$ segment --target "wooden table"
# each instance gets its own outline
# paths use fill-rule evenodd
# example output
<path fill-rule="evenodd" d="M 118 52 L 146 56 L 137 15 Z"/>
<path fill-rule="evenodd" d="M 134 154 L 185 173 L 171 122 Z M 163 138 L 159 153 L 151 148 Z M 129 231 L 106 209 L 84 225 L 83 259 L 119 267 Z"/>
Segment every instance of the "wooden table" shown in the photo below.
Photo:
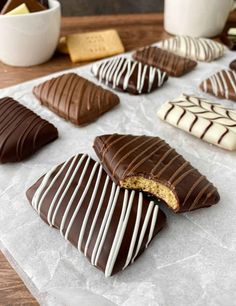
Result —
<path fill-rule="evenodd" d="M 129 51 L 155 42 L 168 35 L 163 30 L 163 14 L 143 14 L 141 15 L 126 15 L 85 17 L 67 17 L 62 19 L 62 35 L 70 33 L 110 28 L 115 28 L 118 30 L 124 44 L 126 51 Z M 29 68 L 13 68 L 0 63 L 0 88 L 2 88 L 13 85 L 42 76 L 58 71 L 75 67 L 79 65 L 72 64 L 68 56 L 59 54 L 55 54 L 52 60 L 42 65 Z M 0 306 L 4 305 L 38 305 L 37 301 L 33 298 L 19 277 L 9 264 L 0 251 Z M 235 13 L 230 16 L 229 24 L 236 23 L 236 15 Z"/>

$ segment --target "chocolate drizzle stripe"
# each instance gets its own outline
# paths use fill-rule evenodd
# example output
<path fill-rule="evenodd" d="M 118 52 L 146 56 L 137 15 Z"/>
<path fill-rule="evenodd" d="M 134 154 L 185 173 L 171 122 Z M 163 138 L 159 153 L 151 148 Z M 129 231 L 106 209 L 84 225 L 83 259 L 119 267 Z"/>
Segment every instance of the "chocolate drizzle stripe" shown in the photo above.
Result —
<path fill-rule="evenodd" d="M 185 162 L 180 166 L 178 170 L 174 172 L 172 176 L 169 178 L 169 181 L 172 185 L 174 180 L 174 179 L 179 176 L 182 171 L 188 166 L 189 166 L 189 162 L 185 161 L 187 162 Z"/>
<path fill-rule="evenodd" d="M 136 150 L 146 145 L 150 142 L 150 140 L 146 140 L 140 144 L 136 147 L 135 148 L 135 149 L 130 150 L 127 154 L 123 155 L 123 157 L 121 159 L 117 160 L 116 164 L 113 171 L 113 176 L 116 170 L 118 166 L 119 168 L 120 163 L 127 158 L 131 154 Z M 150 147 L 147 147 L 142 154 L 147 152 L 150 148 Z M 121 153 L 123 149 L 124 151 L 125 146 L 121 146 L 122 150 L 120 150 Z M 152 144 L 151 148 L 156 145 L 155 143 L 153 146 Z M 129 167 L 125 170 L 129 171 Z M 133 141 L 129 142 L 132 143 L 132 142 Z"/>
<path fill-rule="evenodd" d="M 173 148 L 169 148 L 162 156 L 159 160 L 158 162 L 152 170 L 152 172 L 151 173 L 157 177 L 158 177 L 159 171 L 156 173 L 154 172 L 156 172 L 158 168 L 171 153 L 175 151 L 174 150 Z"/>
<path fill-rule="evenodd" d="M 208 183 L 199 193 L 195 199 L 193 203 L 190 207 L 190 210 L 194 209 L 196 205 L 200 199 L 206 191 L 210 186 L 212 184 Z"/>
<path fill-rule="evenodd" d="M 155 142 L 151 145 L 146 148 L 142 153 L 138 154 L 128 166 L 123 175 L 123 176 L 130 175 L 132 172 L 146 161 L 146 159 L 150 157 L 161 149 L 165 145 L 164 143 L 158 147 L 158 146 L 162 141 L 160 140 L 156 142 Z M 150 154 L 146 155 L 145 154 L 151 149 L 156 146 L 157 146 Z M 135 150 L 131 150 L 133 151 L 129 153 L 135 152 Z M 139 161 L 137 164 L 136 161 L 139 160 Z"/>
<path fill-rule="evenodd" d="M 184 200 L 182 206 L 183 204 L 183 208 L 184 207 L 188 200 L 191 196 L 191 195 L 193 192 L 205 178 L 204 176 L 200 176 L 197 181 L 193 184 L 191 188 L 188 192 Z"/>

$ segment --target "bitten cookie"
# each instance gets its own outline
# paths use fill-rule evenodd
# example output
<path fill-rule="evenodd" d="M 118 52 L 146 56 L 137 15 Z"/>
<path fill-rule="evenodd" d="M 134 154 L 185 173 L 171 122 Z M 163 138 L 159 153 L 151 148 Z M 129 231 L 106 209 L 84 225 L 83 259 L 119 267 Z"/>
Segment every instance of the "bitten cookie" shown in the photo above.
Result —
<path fill-rule="evenodd" d="M 158 137 L 140 136 L 112 134 L 110 135 L 104 135 L 96 137 L 94 144 L 94 148 L 105 169 L 112 179 L 122 187 L 130 189 L 137 189 L 151 194 L 165 201 L 168 206 L 175 212 L 182 212 L 194 210 L 199 208 L 206 207 L 216 204 L 220 198 L 216 188 L 197 170 L 163 140 Z"/>

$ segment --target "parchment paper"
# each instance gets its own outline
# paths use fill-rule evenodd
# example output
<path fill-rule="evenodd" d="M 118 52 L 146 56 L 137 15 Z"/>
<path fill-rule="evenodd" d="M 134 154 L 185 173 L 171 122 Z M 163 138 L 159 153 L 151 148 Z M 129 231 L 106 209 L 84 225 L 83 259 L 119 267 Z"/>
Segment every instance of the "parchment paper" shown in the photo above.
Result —
<path fill-rule="evenodd" d="M 193 94 L 209 98 L 213 101 L 218 100 L 201 92 L 198 88 L 200 81 L 222 68 L 227 68 L 230 61 L 236 58 L 236 54 L 228 51 L 226 55 L 221 59 L 212 63 L 200 63 L 194 71 L 179 79 L 171 78 L 163 88 L 151 94 L 135 97 L 120 93 L 121 105 L 106 114 L 90 125 L 80 128 L 68 123 L 40 105 L 31 93 L 33 86 L 51 77 L 43 78 L 0 91 L 0 97 L 8 95 L 16 99 L 53 123 L 59 130 L 60 138 L 27 160 L 17 164 L 0 166 L 0 234 L 1 247 L 30 289 L 42 305 L 59 305 L 103 306 L 107 305 L 140 306 L 213 305 L 236 306 L 236 153 L 231 153 L 210 145 L 159 120 L 156 115 L 157 110 L 162 103 L 183 93 Z M 91 266 L 86 258 L 60 236 L 59 232 L 45 225 L 26 200 L 25 191 L 43 174 L 53 166 L 80 152 L 86 152 L 96 158 L 92 145 L 95 135 L 114 132 L 139 134 L 156 135 L 164 138 L 190 161 L 218 187 L 221 197 L 220 203 L 212 208 L 198 210 L 190 213 L 176 215 L 165 209 L 168 219 L 168 225 L 158 236 L 143 255 L 131 267 L 111 278 L 105 278 L 102 272 Z M 90 73 L 90 65 L 73 70 L 86 78 L 96 81 Z M 236 109 L 236 104 L 222 100 L 222 103 Z"/>

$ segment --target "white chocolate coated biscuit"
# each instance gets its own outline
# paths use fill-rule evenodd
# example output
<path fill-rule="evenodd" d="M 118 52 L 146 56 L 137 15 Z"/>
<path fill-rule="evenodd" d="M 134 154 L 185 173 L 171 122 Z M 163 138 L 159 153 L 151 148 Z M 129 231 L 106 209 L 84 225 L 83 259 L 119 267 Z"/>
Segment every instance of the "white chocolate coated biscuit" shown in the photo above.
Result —
<path fill-rule="evenodd" d="M 158 112 L 159 118 L 178 128 L 183 130 L 197 137 L 222 148 L 232 151 L 236 150 L 236 111 L 224 107 L 219 104 L 214 104 L 204 99 L 183 94 L 179 97 L 162 105 Z"/>

